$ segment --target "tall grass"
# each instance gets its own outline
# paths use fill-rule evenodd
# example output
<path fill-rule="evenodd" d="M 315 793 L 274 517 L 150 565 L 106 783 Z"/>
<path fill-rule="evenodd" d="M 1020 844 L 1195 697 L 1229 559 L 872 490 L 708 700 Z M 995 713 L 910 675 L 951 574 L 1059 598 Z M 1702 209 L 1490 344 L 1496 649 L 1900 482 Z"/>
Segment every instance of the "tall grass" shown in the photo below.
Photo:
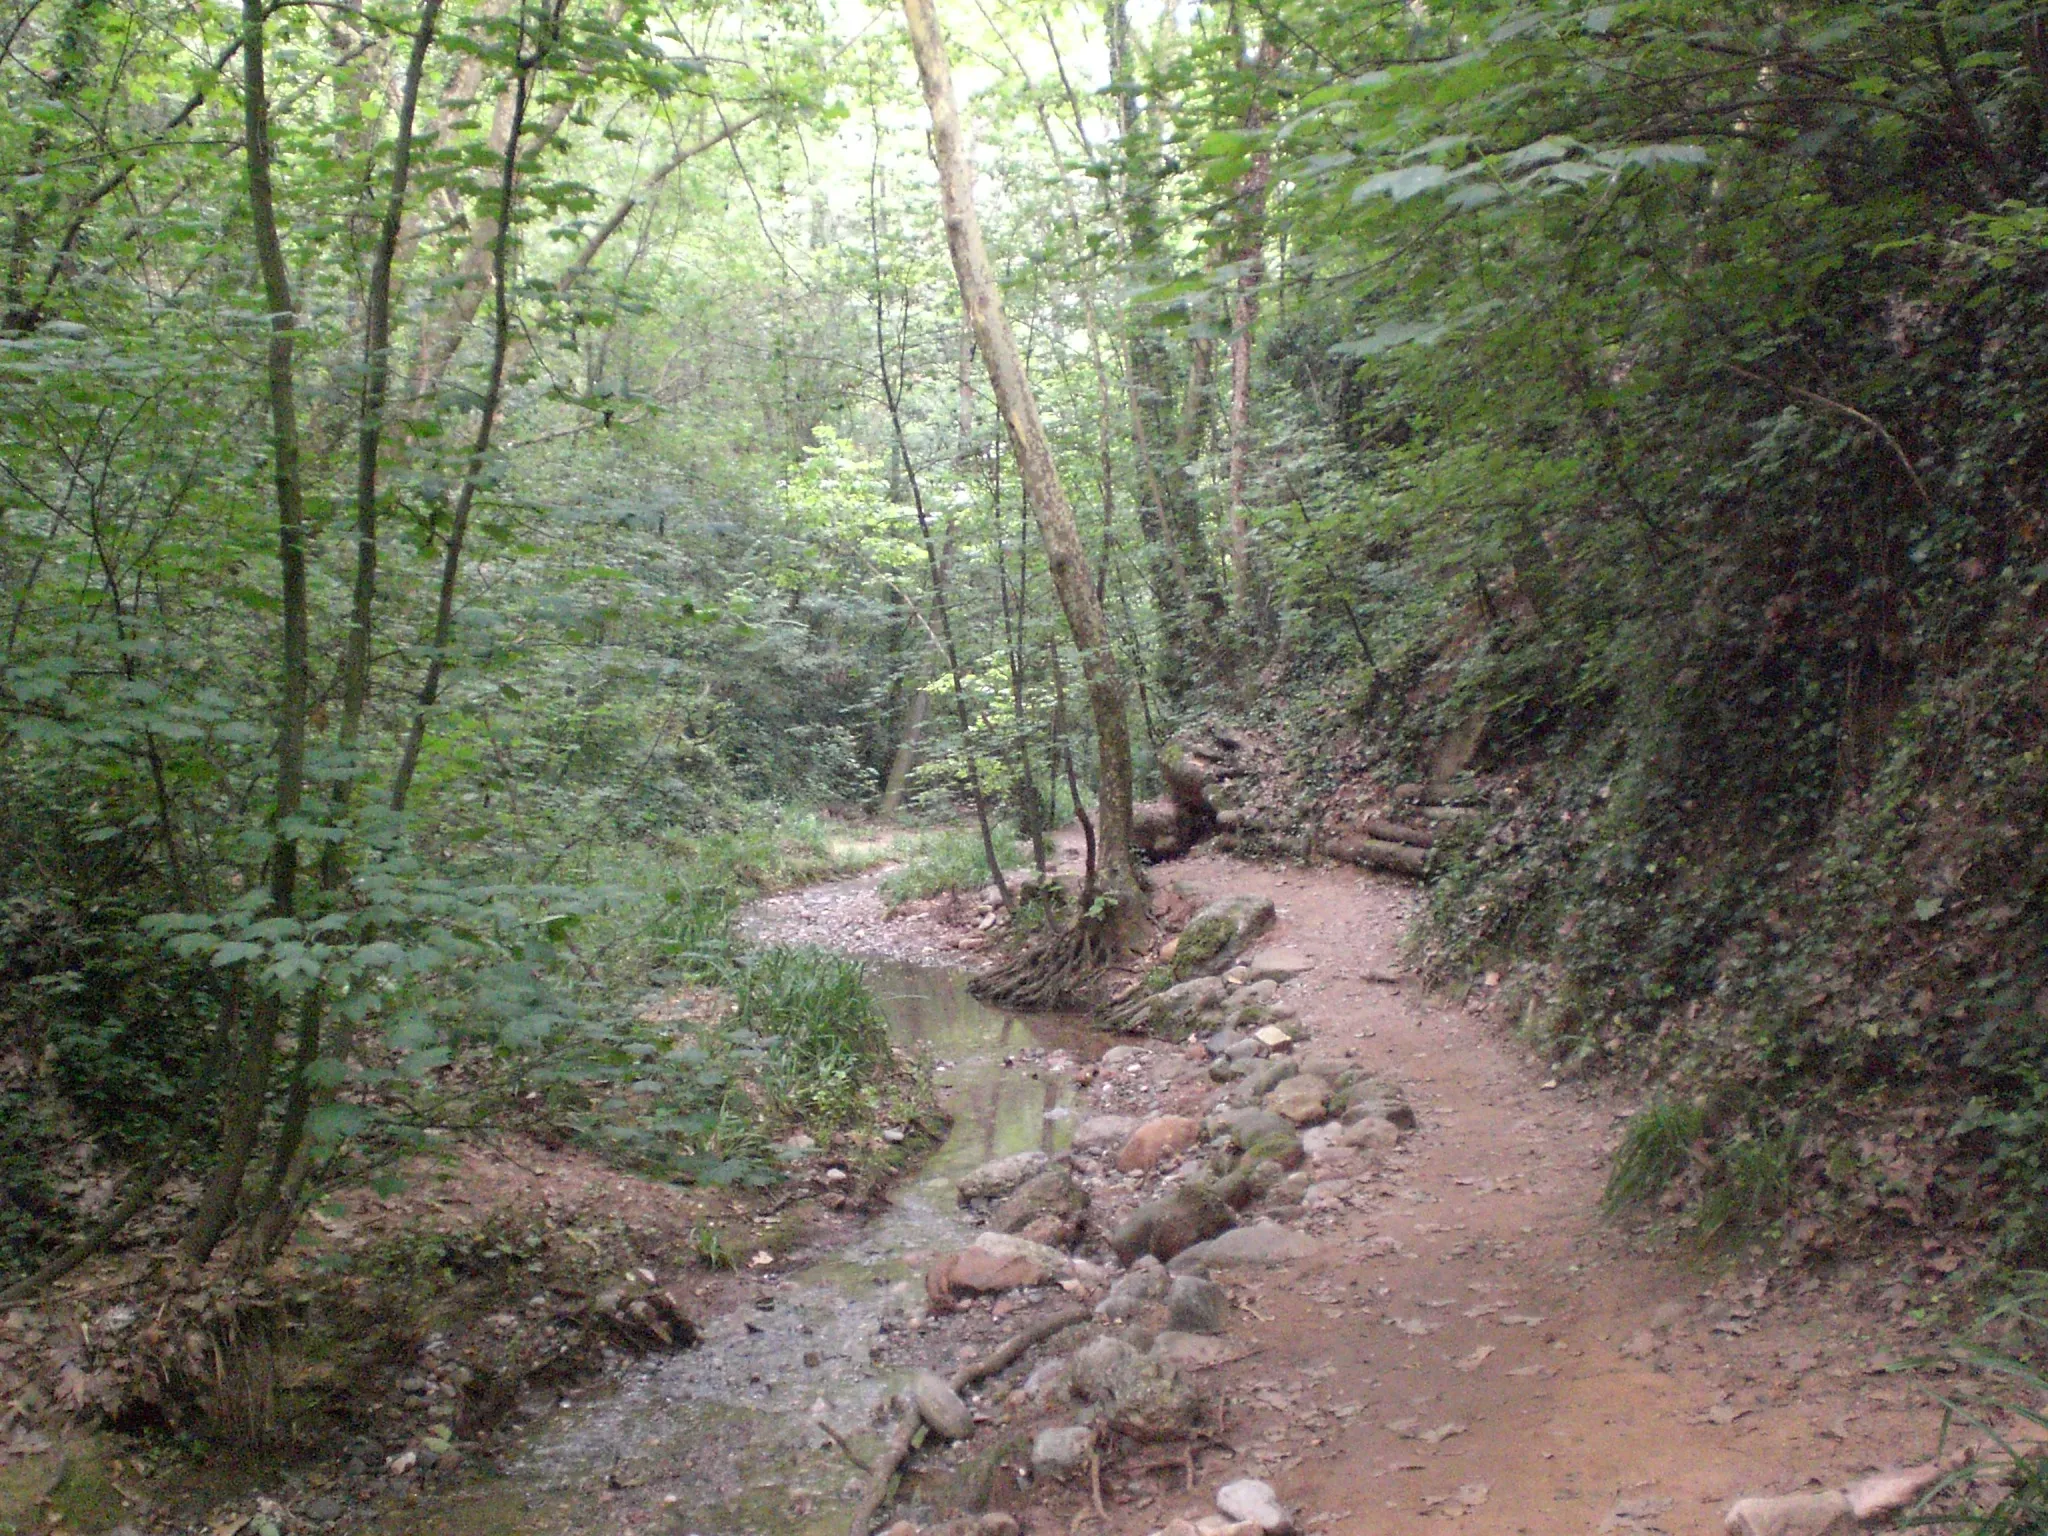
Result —
<path fill-rule="evenodd" d="M 1973 1346 L 1958 1353 L 1993 1385 L 1987 1395 L 2019 1427 L 2014 1433 L 1975 1404 L 1947 1402 L 1944 1439 L 1950 1422 L 1958 1419 L 1983 1434 L 1995 1451 L 1951 1472 L 1902 1524 L 1919 1527 L 1934 1526 L 1961 1536 L 2039 1536 L 2048 1530 L 2048 1375 L 2040 1363 L 2048 1351 L 2048 1276 L 2034 1274 L 2009 1296 L 1988 1310 L 1977 1331 L 1979 1337 L 1999 1337 L 2000 1347 Z M 2002 1489 L 1988 1506 L 1981 1503 L 1981 1489 Z"/>
<path fill-rule="evenodd" d="M 951 891 L 976 891 L 990 883 L 990 874 L 978 830 L 969 828 L 942 828 L 918 834 L 900 868 L 885 876 L 880 886 L 884 900 L 889 906 L 935 897 Z M 1006 834 L 996 839 L 997 857 L 1006 870 L 1023 864 L 1029 855 L 1024 845 Z"/>
<path fill-rule="evenodd" d="M 776 948 L 750 955 L 737 967 L 732 980 L 734 1008 L 726 1034 L 738 1047 L 758 1053 L 755 1076 L 771 1112 L 828 1128 L 850 1122 L 865 1101 L 864 1090 L 892 1064 L 886 1021 L 872 996 L 861 964 L 844 956 L 820 950 Z"/>
<path fill-rule="evenodd" d="M 1603 1204 L 1610 1213 L 1654 1202 L 1690 1164 L 1693 1148 L 1705 1132 L 1705 1119 L 1703 1109 L 1691 1103 L 1656 1101 L 1630 1120 L 1604 1191 Z"/>

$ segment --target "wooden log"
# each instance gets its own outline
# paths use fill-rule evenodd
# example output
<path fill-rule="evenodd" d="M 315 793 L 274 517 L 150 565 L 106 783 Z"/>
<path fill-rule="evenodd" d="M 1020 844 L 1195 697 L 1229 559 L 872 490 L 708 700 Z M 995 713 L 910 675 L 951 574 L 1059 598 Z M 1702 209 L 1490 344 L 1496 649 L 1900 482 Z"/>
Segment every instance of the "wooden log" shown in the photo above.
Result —
<path fill-rule="evenodd" d="M 1362 822 L 1362 830 L 1371 837 L 1381 840 L 1402 843 L 1425 849 L 1433 846 L 1435 833 L 1426 828 L 1412 826 L 1381 818 L 1369 818 Z"/>
<path fill-rule="evenodd" d="M 1419 878 L 1426 874 L 1428 855 L 1426 850 L 1400 843 L 1360 836 L 1341 836 L 1332 840 L 1326 850 L 1331 856 L 1345 861 Z"/>
<path fill-rule="evenodd" d="M 1432 805 L 1422 808 L 1421 815 L 1427 820 L 1443 823 L 1459 822 L 1477 818 L 1482 813 L 1474 808 L 1443 805 Z"/>

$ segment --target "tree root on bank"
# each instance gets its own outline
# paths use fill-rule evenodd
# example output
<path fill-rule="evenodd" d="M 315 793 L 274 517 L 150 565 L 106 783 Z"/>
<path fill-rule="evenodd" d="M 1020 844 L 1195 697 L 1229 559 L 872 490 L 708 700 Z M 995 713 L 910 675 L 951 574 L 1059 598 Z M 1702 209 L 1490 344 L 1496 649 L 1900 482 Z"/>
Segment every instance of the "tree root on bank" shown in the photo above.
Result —
<path fill-rule="evenodd" d="M 870 1525 L 889 1499 L 897 1475 L 910 1452 L 922 1419 L 915 1405 L 907 1405 L 885 1449 L 875 1463 L 866 1494 L 849 1523 L 849 1536 L 868 1536 Z M 1009 1339 L 985 1357 L 954 1372 L 948 1384 L 958 1393 L 979 1381 L 1004 1369 L 1035 1345 L 1072 1326 L 1093 1318 L 1092 1308 L 1071 1306 L 1042 1318 Z"/>
<path fill-rule="evenodd" d="M 1106 921 L 1085 912 L 1071 923 L 1057 928 L 969 984 L 969 993 L 987 1004 L 1027 1011 L 1086 1011 L 1098 1003 L 1106 972 L 1122 955 Z"/>

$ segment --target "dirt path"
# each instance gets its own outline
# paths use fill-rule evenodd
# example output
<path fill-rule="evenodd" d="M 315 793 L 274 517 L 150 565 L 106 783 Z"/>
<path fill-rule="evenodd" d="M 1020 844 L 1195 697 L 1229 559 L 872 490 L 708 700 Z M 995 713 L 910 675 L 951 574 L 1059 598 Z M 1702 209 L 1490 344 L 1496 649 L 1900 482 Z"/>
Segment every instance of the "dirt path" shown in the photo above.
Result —
<path fill-rule="evenodd" d="M 1837 1485 L 1871 1467 L 1926 1457 L 1940 1424 L 1925 1380 L 1886 1368 L 1916 1346 L 1912 1331 L 1859 1304 L 1887 1279 L 1860 1265 L 1824 1278 L 1779 1271 L 1759 1254 L 1713 1263 L 1649 1256 L 1596 1211 L 1608 1157 L 1629 1104 L 1600 1090 L 1557 1085 L 1477 1000 L 1467 1009 L 1430 1001 L 1414 986 L 1364 982 L 1360 974 L 1393 969 L 1417 898 L 1409 886 L 1347 868 L 1271 868 L 1206 854 L 1157 872 L 1197 902 L 1233 892 L 1270 896 L 1280 916 L 1268 943 L 1297 950 L 1316 964 L 1283 990 L 1320 1049 L 1352 1047 L 1366 1069 L 1407 1085 L 1421 1128 L 1330 1208 L 1289 1219 L 1325 1242 L 1324 1254 L 1286 1270 L 1226 1271 L 1239 1308 L 1231 1336 L 1256 1346 L 1250 1358 L 1207 1374 L 1231 1406 L 1230 1436 L 1252 1464 L 1206 1461 L 1193 1495 L 1150 1480 L 1120 1491 L 1134 1503 L 1110 1509 L 1119 1536 L 1206 1514 L 1215 1482 L 1252 1474 L 1272 1482 L 1305 1528 L 1382 1536 L 1434 1530 L 1448 1517 L 1475 1531 L 1577 1534 L 1597 1530 L 1716 1532 L 1735 1496 Z"/>

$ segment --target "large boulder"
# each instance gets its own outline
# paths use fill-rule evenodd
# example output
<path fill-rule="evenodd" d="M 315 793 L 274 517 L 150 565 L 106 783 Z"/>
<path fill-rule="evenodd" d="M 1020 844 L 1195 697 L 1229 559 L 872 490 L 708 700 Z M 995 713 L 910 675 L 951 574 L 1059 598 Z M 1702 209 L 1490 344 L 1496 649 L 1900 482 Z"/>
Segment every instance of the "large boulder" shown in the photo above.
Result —
<path fill-rule="evenodd" d="M 1180 1038 L 1189 1034 L 1211 1031 L 1221 1022 L 1229 991 L 1219 977 L 1198 976 L 1156 992 L 1143 992 L 1103 1014 L 1100 1021 L 1104 1027 L 1148 1034 L 1161 1038 Z"/>
<path fill-rule="evenodd" d="M 1043 1244 L 1022 1237 L 998 1233 L 983 1233 L 970 1248 L 942 1256 L 928 1269 L 925 1280 L 928 1299 L 937 1307 L 951 1306 L 962 1295 L 992 1294 L 1042 1283 L 1071 1268 L 1065 1256 Z"/>
<path fill-rule="evenodd" d="M 1193 917 L 1179 935 L 1174 950 L 1171 974 L 1177 983 L 1199 975 L 1217 975 L 1275 925 L 1277 915 L 1271 899 L 1262 896 L 1235 894 L 1210 903 Z"/>
<path fill-rule="evenodd" d="M 1241 1151 L 1247 1149 L 1256 1142 L 1270 1137 L 1294 1134 L 1293 1122 L 1264 1107 L 1250 1106 L 1231 1112 L 1222 1117 L 1222 1124 L 1234 1145 Z"/>
<path fill-rule="evenodd" d="M 1219 1196 L 1202 1185 L 1183 1183 L 1164 1196 L 1138 1206 L 1111 1234 L 1108 1242 L 1120 1261 L 1129 1266 L 1140 1254 L 1148 1253 L 1165 1262 L 1189 1246 L 1228 1230 L 1235 1222 L 1234 1212 Z"/>

